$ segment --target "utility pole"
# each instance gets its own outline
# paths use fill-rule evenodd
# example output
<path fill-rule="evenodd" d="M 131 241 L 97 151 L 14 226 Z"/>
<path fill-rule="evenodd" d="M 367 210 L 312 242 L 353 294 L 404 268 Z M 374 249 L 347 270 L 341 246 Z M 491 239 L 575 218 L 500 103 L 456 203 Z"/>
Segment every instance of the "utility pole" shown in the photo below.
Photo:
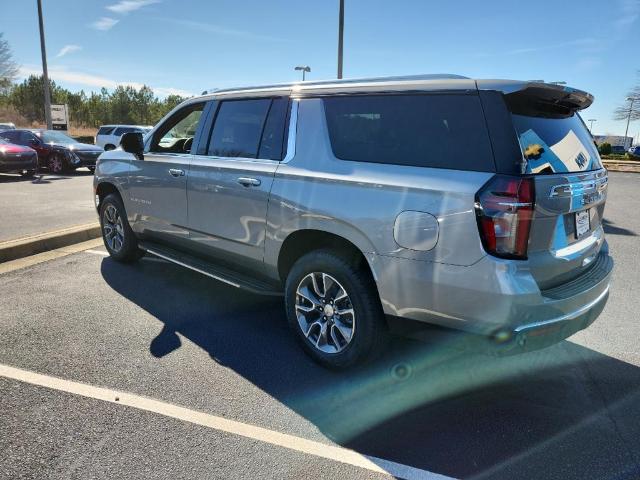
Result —
<path fill-rule="evenodd" d="M 593 123 L 597 121 L 597 119 L 589 119 L 588 121 L 590 122 L 590 126 L 589 130 L 592 135 L 593 133 Z"/>
<path fill-rule="evenodd" d="M 339 18 L 338 41 L 338 57 L 337 78 L 342 80 L 343 76 L 343 45 L 344 23 L 344 0 L 339 0 Z"/>
<path fill-rule="evenodd" d="M 51 110 L 51 102 L 49 84 L 47 65 L 44 30 L 41 0 L 37 0 L 39 23 L 40 39 L 43 70 L 44 97 L 45 105 L 45 117 L 48 131 L 52 129 Z"/>
<path fill-rule="evenodd" d="M 625 148 L 627 148 L 626 145 L 626 141 L 628 133 L 629 126 L 632 113 L 633 106 L 635 99 L 634 97 L 628 97 L 627 100 L 630 101 L 630 105 L 629 109 L 627 122 L 624 139 L 625 144 Z"/>

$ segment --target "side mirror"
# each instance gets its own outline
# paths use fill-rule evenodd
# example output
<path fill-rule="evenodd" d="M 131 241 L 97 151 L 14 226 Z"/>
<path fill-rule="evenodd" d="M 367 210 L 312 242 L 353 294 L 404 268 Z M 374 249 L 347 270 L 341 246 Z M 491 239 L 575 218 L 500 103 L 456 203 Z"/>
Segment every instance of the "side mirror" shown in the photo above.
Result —
<path fill-rule="evenodd" d="M 139 132 L 130 132 L 122 135 L 120 143 L 124 151 L 134 154 L 140 160 L 144 160 L 144 154 L 143 156 L 144 148 L 143 135 Z"/>

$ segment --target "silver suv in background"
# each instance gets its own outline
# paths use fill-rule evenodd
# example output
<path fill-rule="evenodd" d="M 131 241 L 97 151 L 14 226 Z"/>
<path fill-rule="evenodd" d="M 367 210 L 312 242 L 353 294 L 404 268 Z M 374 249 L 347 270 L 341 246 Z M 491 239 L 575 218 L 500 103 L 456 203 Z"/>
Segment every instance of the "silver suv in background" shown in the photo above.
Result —
<path fill-rule="evenodd" d="M 123 134 L 134 132 L 145 134 L 151 130 L 152 126 L 124 125 L 106 125 L 100 127 L 95 137 L 95 144 L 101 147 L 106 151 L 116 149 L 120 144 L 120 140 Z"/>
<path fill-rule="evenodd" d="M 106 247 L 113 260 L 130 263 L 149 253 L 194 270 L 232 286 L 261 294 L 284 295 L 287 320 L 303 348 L 318 362 L 332 368 L 345 368 L 379 352 L 389 323 L 429 324 L 478 334 L 501 351 L 512 352 L 538 348 L 560 340 L 593 323 L 606 303 L 613 264 L 601 224 L 607 192 L 607 175 L 591 137 L 578 112 L 592 104 L 593 97 L 586 92 L 552 84 L 501 80 L 475 80 L 453 75 L 428 76 L 317 82 L 227 90 L 187 100 L 167 115 L 145 138 L 135 132 L 122 136 L 122 149 L 105 153 L 100 157 L 94 181 L 95 197 Z"/>

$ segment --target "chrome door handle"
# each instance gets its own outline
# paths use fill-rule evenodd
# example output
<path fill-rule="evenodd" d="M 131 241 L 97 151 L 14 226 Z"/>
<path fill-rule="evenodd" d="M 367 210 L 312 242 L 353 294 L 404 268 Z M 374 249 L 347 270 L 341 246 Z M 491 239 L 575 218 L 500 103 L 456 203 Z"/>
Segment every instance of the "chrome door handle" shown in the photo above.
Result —
<path fill-rule="evenodd" d="M 169 169 L 169 173 L 174 177 L 178 177 L 186 175 L 185 174 L 184 170 L 178 169 Z"/>
<path fill-rule="evenodd" d="M 262 182 L 258 179 L 246 177 L 239 177 L 237 180 L 238 183 L 246 187 L 255 186 L 259 186 Z"/>

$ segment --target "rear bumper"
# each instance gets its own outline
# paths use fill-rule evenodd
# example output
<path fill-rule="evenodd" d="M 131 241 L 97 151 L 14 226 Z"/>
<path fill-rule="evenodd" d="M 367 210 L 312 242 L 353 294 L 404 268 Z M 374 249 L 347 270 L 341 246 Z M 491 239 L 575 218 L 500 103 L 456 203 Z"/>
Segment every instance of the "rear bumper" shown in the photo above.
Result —
<path fill-rule="evenodd" d="M 463 267 L 380 256 L 368 256 L 378 285 L 384 311 L 388 316 L 413 320 L 477 334 L 489 339 L 503 350 L 528 347 L 539 348 L 546 341 L 553 343 L 569 336 L 593 323 L 606 304 L 613 264 L 605 241 L 596 261 L 584 274 L 559 288 L 541 291 L 524 262 L 507 261 L 487 256 L 470 267 Z"/>

